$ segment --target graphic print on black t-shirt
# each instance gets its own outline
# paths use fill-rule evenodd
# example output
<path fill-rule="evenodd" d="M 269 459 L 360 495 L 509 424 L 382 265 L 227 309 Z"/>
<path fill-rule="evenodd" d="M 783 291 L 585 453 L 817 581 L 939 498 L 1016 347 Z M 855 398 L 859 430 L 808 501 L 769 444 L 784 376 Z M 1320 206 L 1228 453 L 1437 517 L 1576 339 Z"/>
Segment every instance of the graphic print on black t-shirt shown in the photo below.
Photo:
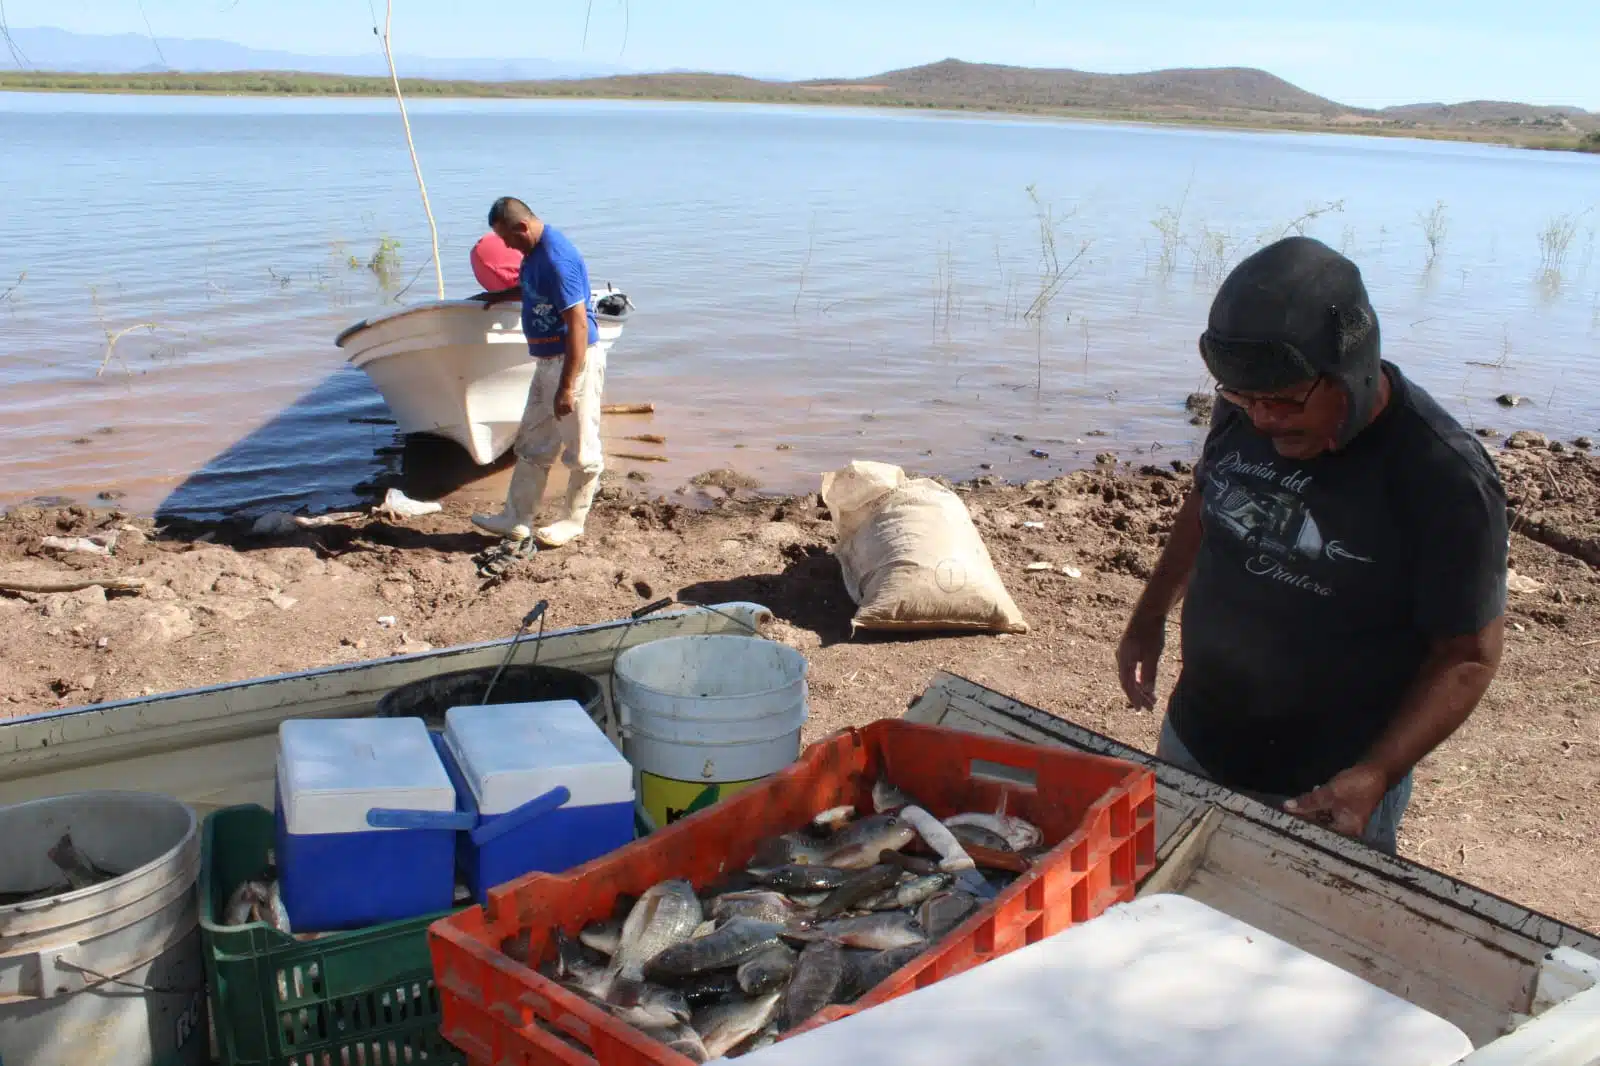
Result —
<path fill-rule="evenodd" d="M 1223 784 L 1288 796 L 1316 786 L 1360 758 L 1393 716 L 1435 637 L 1475 632 L 1503 609 L 1505 531 L 1504 496 L 1487 453 L 1422 391 L 1388 365 L 1394 392 L 1389 408 L 1343 452 L 1303 461 L 1284 457 L 1238 408 L 1220 407 L 1197 469 L 1203 536 L 1182 602 L 1182 667 L 1169 708 L 1169 721 L 1196 759 Z"/>
<path fill-rule="evenodd" d="M 1236 538 L 1251 554 L 1244 564 L 1245 572 L 1323 597 L 1336 595 L 1336 584 L 1326 584 L 1306 571 L 1305 565 L 1318 560 L 1371 564 L 1375 557 L 1353 549 L 1339 538 L 1330 539 L 1304 496 L 1313 476 L 1298 468 L 1283 469 L 1269 461 L 1249 460 L 1235 450 L 1204 467 L 1203 507 L 1212 530 Z"/>

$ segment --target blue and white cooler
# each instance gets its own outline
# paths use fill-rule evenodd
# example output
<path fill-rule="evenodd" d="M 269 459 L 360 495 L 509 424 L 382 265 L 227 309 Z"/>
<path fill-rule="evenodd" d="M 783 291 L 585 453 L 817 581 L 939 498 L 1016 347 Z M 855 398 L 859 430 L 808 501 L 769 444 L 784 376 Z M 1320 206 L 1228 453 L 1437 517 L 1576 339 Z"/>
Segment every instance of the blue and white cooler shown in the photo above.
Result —
<path fill-rule="evenodd" d="M 455 833 L 472 825 L 471 817 L 457 811 L 457 793 L 422 718 L 294 719 L 280 724 L 277 777 L 276 852 L 283 902 L 297 933 L 351 929 L 448 910 L 453 906 Z"/>
<path fill-rule="evenodd" d="M 465 806 L 477 815 L 477 827 L 461 835 L 458 859 L 462 878 L 480 903 L 489 889 L 531 872 L 562 872 L 632 841 L 634 797 L 631 766 L 575 700 L 541 702 L 457 707 L 447 711 L 442 747 Z"/>

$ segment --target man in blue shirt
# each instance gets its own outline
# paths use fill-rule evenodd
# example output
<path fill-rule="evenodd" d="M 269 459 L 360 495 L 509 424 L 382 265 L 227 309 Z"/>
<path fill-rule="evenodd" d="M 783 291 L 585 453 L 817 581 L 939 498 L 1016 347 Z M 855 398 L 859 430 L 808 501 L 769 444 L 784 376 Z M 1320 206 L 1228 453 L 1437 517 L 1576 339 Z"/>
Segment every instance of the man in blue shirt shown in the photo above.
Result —
<path fill-rule="evenodd" d="M 504 196 L 493 203 L 488 216 L 489 225 L 508 246 L 524 254 L 519 276 L 522 299 L 522 326 L 536 369 L 513 449 L 516 460 L 505 506 L 499 514 L 474 514 L 471 521 L 483 529 L 520 542 L 532 535 L 542 547 L 561 547 L 580 536 L 600 483 L 603 461 L 600 425 L 606 351 L 599 341 L 587 268 L 581 254 L 563 234 L 537 217 L 522 200 Z M 532 526 L 553 465 L 559 457 L 567 466 L 570 479 L 565 501 L 555 522 L 533 530 Z"/>

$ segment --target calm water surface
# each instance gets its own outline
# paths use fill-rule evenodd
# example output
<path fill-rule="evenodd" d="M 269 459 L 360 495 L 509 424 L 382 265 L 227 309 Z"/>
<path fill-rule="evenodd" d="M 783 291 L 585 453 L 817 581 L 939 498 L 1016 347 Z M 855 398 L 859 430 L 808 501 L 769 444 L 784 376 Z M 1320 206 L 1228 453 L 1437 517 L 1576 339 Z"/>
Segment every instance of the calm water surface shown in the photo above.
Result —
<path fill-rule="evenodd" d="M 416 101 L 411 116 L 440 232 L 449 295 L 475 292 L 466 257 L 493 196 L 519 194 L 580 245 L 595 279 L 625 287 L 641 309 L 611 356 L 609 400 L 655 402 L 653 419 L 612 419 L 607 434 L 663 433 L 669 464 L 634 464 L 664 493 L 706 468 L 731 464 L 779 490 L 815 489 L 819 473 L 856 457 L 958 476 L 1047 477 L 1108 452 L 1163 460 L 1193 454 L 1202 434 L 1182 408 L 1185 395 L 1207 383 L 1194 345 L 1219 274 L 1260 241 L 1300 227 L 1353 255 L 1366 273 L 1392 357 L 1470 425 L 1576 435 L 1600 430 L 1600 269 L 1594 262 L 1600 158 L 1432 142 L 1181 130 L 869 111 L 599 102 Z M 427 233 L 396 112 L 387 102 L 0 94 L 0 293 L 0 503 L 125 492 L 125 506 L 196 513 L 343 505 L 400 478 L 414 494 L 496 494 L 504 474 L 482 480 L 451 446 L 404 445 L 386 425 L 383 401 L 331 344 L 340 328 L 388 306 L 433 297 Z M 1041 314 L 1026 315 L 1050 273 L 1040 217 L 1065 276 Z M 399 242 L 399 260 L 383 279 L 366 266 L 386 237 Z M 1431 269 L 1424 216 L 1442 202 L 1442 237 Z M 1493 403 L 1505 391 L 1529 397 L 1512 413 Z"/>

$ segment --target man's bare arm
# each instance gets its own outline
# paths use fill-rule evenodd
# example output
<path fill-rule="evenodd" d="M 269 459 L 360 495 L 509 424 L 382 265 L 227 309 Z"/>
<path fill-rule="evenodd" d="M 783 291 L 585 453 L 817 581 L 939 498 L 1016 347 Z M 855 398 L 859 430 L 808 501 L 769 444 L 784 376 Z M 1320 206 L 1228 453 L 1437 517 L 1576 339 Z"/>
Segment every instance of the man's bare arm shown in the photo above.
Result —
<path fill-rule="evenodd" d="M 1157 669 L 1164 647 L 1166 618 L 1183 595 L 1199 551 L 1202 535 L 1200 514 L 1201 493 L 1198 487 L 1190 492 L 1177 513 L 1166 545 L 1129 619 L 1117 651 L 1119 678 L 1125 694 L 1134 708 L 1152 708 L 1155 702 Z"/>
<path fill-rule="evenodd" d="M 1198 487 L 1190 491 L 1174 518 L 1174 524 L 1162 553 L 1134 609 L 1134 617 L 1165 619 L 1182 598 L 1199 551 L 1202 535 L 1200 515 L 1201 493 Z"/>
<path fill-rule="evenodd" d="M 1364 760 L 1382 772 L 1389 788 L 1396 784 L 1425 757 L 1452 735 L 1471 715 L 1496 674 L 1504 646 L 1505 619 L 1503 615 L 1477 633 L 1437 641 L 1431 649 L 1415 682 L 1408 691 L 1396 716 Z"/>
<path fill-rule="evenodd" d="M 1474 634 L 1436 640 L 1394 718 L 1362 762 L 1338 774 L 1326 784 L 1284 804 L 1293 813 L 1322 821 L 1341 833 L 1360 835 L 1386 792 L 1401 780 L 1424 758 L 1447 739 L 1470 717 L 1495 675 L 1504 649 L 1504 615 Z"/>

